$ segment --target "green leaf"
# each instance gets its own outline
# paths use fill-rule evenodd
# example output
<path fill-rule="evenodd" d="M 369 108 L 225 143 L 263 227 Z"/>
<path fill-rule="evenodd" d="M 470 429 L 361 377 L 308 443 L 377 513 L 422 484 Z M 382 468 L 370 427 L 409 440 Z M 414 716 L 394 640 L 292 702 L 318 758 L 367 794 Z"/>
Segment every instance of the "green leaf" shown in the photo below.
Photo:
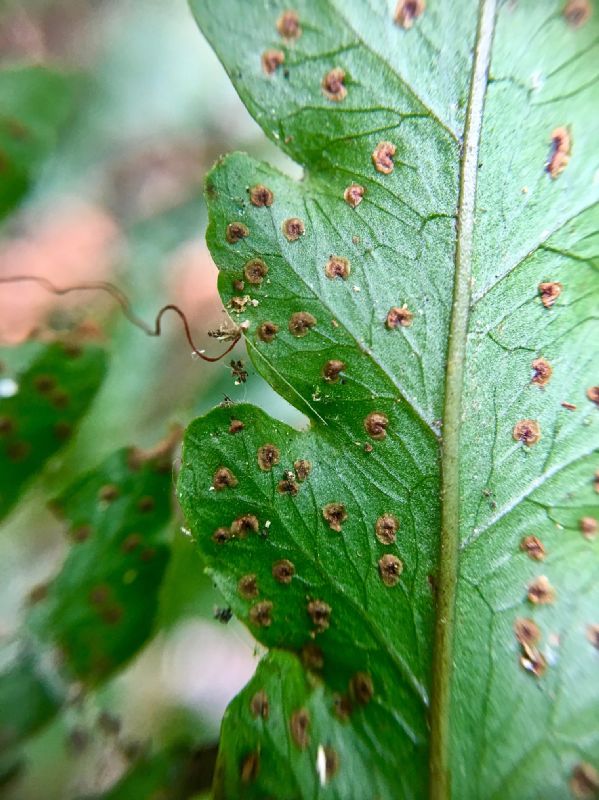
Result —
<path fill-rule="evenodd" d="M 170 550 L 165 538 L 165 529 L 171 514 L 171 462 L 166 452 L 147 457 L 134 450 L 124 449 L 115 453 L 102 464 L 75 482 L 54 504 L 68 522 L 72 547 L 60 572 L 50 584 L 44 597 L 31 613 L 27 626 L 40 638 L 56 646 L 69 673 L 90 684 L 104 680 L 136 654 L 152 633 L 158 604 L 159 589 L 169 558 Z"/>
<path fill-rule="evenodd" d="M 56 145 L 58 131 L 65 122 L 73 106 L 75 82 L 72 76 L 64 75 L 42 67 L 32 66 L 0 70 L 0 95 L 2 102 L 0 113 L 0 219 L 9 212 L 23 197 L 30 187 L 44 160 Z"/>
<path fill-rule="evenodd" d="M 44 464 L 68 442 L 99 388 L 106 371 L 106 351 L 98 346 L 55 343 L 33 350 L 28 342 L 21 347 L 3 350 L 0 358 L 9 364 L 18 360 L 16 355 L 23 349 L 23 362 L 20 369 L 11 375 L 5 368 L 0 375 L 3 387 L 0 405 L 0 519 L 8 513 L 30 481 L 37 476 Z"/>
<path fill-rule="evenodd" d="M 306 169 L 301 183 L 239 153 L 221 160 L 207 179 L 210 249 L 218 266 L 221 295 L 235 321 L 243 324 L 250 357 L 259 373 L 311 420 L 307 431 L 294 431 L 246 405 L 216 410 L 189 426 L 178 488 L 185 514 L 226 601 L 262 643 L 304 654 L 313 667 L 316 645 L 323 683 L 315 692 L 319 731 L 300 754 L 284 747 L 282 718 L 291 726 L 291 698 L 302 684 L 297 662 L 288 659 L 274 724 L 249 720 L 249 688 L 231 708 L 223 729 L 220 760 L 225 796 L 263 797 L 274 792 L 270 781 L 276 760 L 276 797 L 486 798 L 530 800 L 599 790 L 599 684 L 596 680 L 599 568 L 593 533 L 597 515 L 598 381 L 599 152 L 596 143 L 598 17 L 578 18 L 561 1 L 508 4 L 431 1 L 409 28 L 404 15 L 382 0 L 300 0 L 296 17 L 281 17 L 286 5 L 191 0 L 193 11 L 248 107 L 269 136 Z M 368 675 L 373 687 L 371 700 L 339 721 L 332 694 L 346 695 L 356 675 Z M 316 768 L 318 747 L 343 736 L 339 770 L 323 787 Z M 239 743 L 256 748 L 268 770 L 247 771 Z M 364 757 L 371 789 L 362 793 L 351 770 Z M 263 666 L 265 684 L 277 683 Z"/>

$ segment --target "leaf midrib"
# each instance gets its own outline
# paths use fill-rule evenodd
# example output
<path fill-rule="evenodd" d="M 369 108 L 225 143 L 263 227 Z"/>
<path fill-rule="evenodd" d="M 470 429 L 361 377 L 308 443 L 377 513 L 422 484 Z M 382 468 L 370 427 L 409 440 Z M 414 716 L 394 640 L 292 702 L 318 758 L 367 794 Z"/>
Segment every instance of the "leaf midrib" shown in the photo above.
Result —
<path fill-rule="evenodd" d="M 480 140 L 496 14 L 496 0 L 480 0 L 479 15 L 466 119 L 460 174 L 453 296 L 447 356 L 441 461 L 441 523 L 435 634 L 432 675 L 431 734 L 429 773 L 430 779 L 429 800 L 449 800 L 451 793 L 449 752 L 452 668 L 456 594 L 458 575 L 460 487 L 459 475 L 460 433 L 465 358 L 470 308 L 474 222 Z"/>

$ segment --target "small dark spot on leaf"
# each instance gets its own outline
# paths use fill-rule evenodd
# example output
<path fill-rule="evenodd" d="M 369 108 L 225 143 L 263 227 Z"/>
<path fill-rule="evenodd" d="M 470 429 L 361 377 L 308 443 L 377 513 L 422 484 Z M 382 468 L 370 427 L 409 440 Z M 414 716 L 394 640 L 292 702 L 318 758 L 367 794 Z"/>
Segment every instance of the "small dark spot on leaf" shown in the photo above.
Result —
<path fill-rule="evenodd" d="M 78 543 L 84 542 L 88 539 L 92 532 L 91 526 L 83 524 L 85 525 L 80 525 L 70 531 L 70 538 L 74 541 Z"/>
<path fill-rule="evenodd" d="M 541 437 L 541 432 L 540 427 L 537 421 L 529 419 L 522 419 L 514 426 L 512 434 L 515 441 L 521 442 L 527 446 L 531 446 L 537 443 Z"/>
<path fill-rule="evenodd" d="M 312 467 L 311 462 L 305 459 L 299 459 L 294 462 L 294 468 L 296 476 L 298 481 L 302 482 L 307 479 L 311 471 Z"/>
<path fill-rule="evenodd" d="M 265 720 L 267 720 L 269 716 L 269 702 L 268 697 L 265 691 L 261 690 L 254 694 L 250 701 L 250 711 L 253 717 L 257 718 L 259 717 Z"/>
<path fill-rule="evenodd" d="M 568 410 L 573 411 L 575 411 L 577 407 L 576 405 L 570 402 L 564 401 L 561 404 L 561 406 Z"/>
<path fill-rule="evenodd" d="M 322 670 L 324 666 L 324 657 L 321 648 L 312 643 L 308 643 L 302 648 L 301 655 L 304 666 L 309 670 L 318 671 Z"/>
<path fill-rule="evenodd" d="M 532 581 L 528 587 L 528 598 L 531 603 L 540 605 L 553 603 L 555 599 L 555 591 L 546 576 L 540 576 Z"/>
<path fill-rule="evenodd" d="M 259 592 L 256 574 L 248 574 L 240 578 L 238 582 L 238 593 L 245 599 L 253 599 L 258 596 Z"/>
<path fill-rule="evenodd" d="M 257 603 L 249 610 L 249 619 L 252 624 L 261 627 L 269 627 L 272 623 L 272 616 L 273 602 L 266 600 Z"/>
<path fill-rule="evenodd" d="M 545 358 L 541 357 L 534 360 L 531 365 L 533 371 L 532 382 L 540 386 L 545 386 L 551 378 L 553 370 L 548 361 Z"/>
<path fill-rule="evenodd" d="M 293 563 L 287 559 L 282 559 L 272 564 L 272 575 L 279 583 L 286 584 L 290 584 L 295 573 L 295 567 Z"/>
<path fill-rule="evenodd" d="M 243 291 L 245 287 L 245 285 L 244 281 L 240 279 L 235 279 L 237 280 L 234 280 L 232 285 L 234 290 L 237 291 Z"/>
<path fill-rule="evenodd" d="M 332 611 L 331 607 L 325 602 L 321 600 L 313 600 L 308 602 L 307 609 L 309 615 L 318 633 L 328 629 L 330 623 L 330 619 Z"/>
<path fill-rule="evenodd" d="M 285 237 L 289 242 L 298 240 L 298 239 L 305 234 L 305 226 L 302 220 L 298 218 L 289 218 L 282 223 L 282 230 Z"/>
<path fill-rule="evenodd" d="M 215 472 L 213 477 L 212 484 L 216 491 L 221 491 L 227 488 L 234 488 L 239 484 L 237 479 L 230 469 L 223 467 L 219 467 Z"/>
<path fill-rule="evenodd" d="M 142 550 L 140 555 L 140 559 L 145 562 L 151 561 L 155 558 L 156 554 L 156 549 L 153 547 L 147 547 Z"/>
<path fill-rule="evenodd" d="M 9 443 L 6 449 L 7 455 L 9 460 L 15 462 L 19 462 L 28 457 L 32 449 L 31 445 L 27 442 L 23 441 L 17 441 Z"/>
<path fill-rule="evenodd" d="M 364 427 L 368 435 L 375 440 L 384 440 L 387 434 L 388 420 L 387 415 L 381 412 L 370 412 L 364 420 Z"/>
<path fill-rule="evenodd" d="M 375 526 L 375 533 L 376 537 L 381 544 L 388 545 L 394 543 L 396 540 L 400 524 L 398 519 L 394 515 L 388 514 L 384 514 L 377 519 Z"/>
<path fill-rule="evenodd" d="M 539 538 L 532 535 L 530 535 L 523 538 L 520 544 L 520 549 L 528 555 L 531 559 L 541 561 L 545 559 L 545 549 L 543 544 Z"/>
<path fill-rule="evenodd" d="M 142 541 L 142 536 L 138 533 L 133 533 L 128 535 L 122 543 L 121 548 L 125 554 L 131 552 L 141 545 Z"/>
<path fill-rule="evenodd" d="M 307 709 L 299 709 L 291 714 L 290 725 L 290 730 L 293 741 L 299 749 L 303 750 L 308 746 L 310 739 L 309 735 L 310 719 L 309 713 Z"/>
<path fill-rule="evenodd" d="M 48 593 L 49 584 L 45 583 L 41 583 L 33 587 L 29 592 L 27 596 L 27 603 L 32 606 L 37 604 L 43 601 L 47 597 Z"/>
<path fill-rule="evenodd" d="M 562 284 L 558 282 L 544 282 L 539 284 L 538 289 L 541 299 L 541 301 L 545 308 L 551 308 L 561 293 L 563 288 Z"/>
<path fill-rule="evenodd" d="M 60 410 L 64 409 L 68 407 L 70 402 L 70 398 L 68 394 L 61 390 L 55 390 L 50 396 L 50 401 L 54 407 Z"/>
<path fill-rule="evenodd" d="M 256 184 L 249 189 L 250 202 L 257 207 L 269 207 L 273 204 L 274 198 L 273 192 L 263 184 Z"/>
<path fill-rule="evenodd" d="M 10 418 L 6 416 L 2 416 L 0 419 L 0 435 L 7 435 L 13 433 L 15 429 L 15 425 L 14 421 Z"/>
<path fill-rule="evenodd" d="M 247 262 L 244 267 L 244 275 L 249 283 L 255 285 L 259 285 L 262 283 L 268 272 L 268 266 L 261 258 L 254 258 Z"/>
<path fill-rule="evenodd" d="M 121 721 L 119 717 L 103 709 L 99 714 L 97 718 L 97 723 L 99 728 L 108 735 L 117 735 L 121 729 Z"/>
<path fill-rule="evenodd" d="M 244 423 L 240 420 L 232 419 L 230 423 L 229 430 L 230 434 L 234 435 L 242 431 L 245 427 Z"/>
<path fill-rule="evenodd" d="M 290 472 L 284 479 L 280 480 L 277 486 L 277 491 L 281 494 L 287 494 L 292 496 L 296 496 L 298 494 L 299 488 L 296 483 L 294 474 Z"/>
<path fill-rule="evenodd" d="M 335 694 L 333 701 L 333 710 L 336 716 L 340 721 L 345 722 L 349 719 L 353 709 L 350 697 L 346 694 Z"/>
<path fill-rule="evenodd" d="M 266 343 L 272 342 L 275 338 L 279 330 L 279 326 L 271 321 L 266 321 L 261 323 L 257 331 L 258 338 L 262 341 Z"/>
<path fill-rule="evenodd" d="M 352 678 L 350 682 L 350 694 L 355 703 L 362 706 L 367 705 L 372 699 L 374 692 L 373 684 L 371 676 L 367 673 L 363 672 L 357 672 Z"/>
<path fill-rule="evenodd" d="M 275 465 L 279 464 L 280 458 L 280 450 L 273 444 L 268 443 L 258 448 L 257 455 L 257 461 L 261 470 L 266 471 L 270 471 Z"/>
<path fill-rule="evenodd" d="M 99 500 L 105 502 L 112 502 L 116 500 L 120 495 L 119 489 L 116 485 L 112 484 L 106 484 L 99 490 L 98 497 Z"/>
<path fill-rule="evenodd" d="M 325 95 L 330 100 L 338 102 L 344 100 L 347 95 L 347 89 L 344 83 L 346 74 L 344 70 L 340 68 L 334 68 L 325 75 L 322 82 L 322 88 Z"/>
<path fill-rule="evenodd" d="M 333 502 L 324 506 L 322 510 L 323 517 L 331 529 L 337 532 L 341 532 L 342 524 L 347 520 L 348 516 L 345 506 L 341 503 Z"/>
<path fill-rule="evenodd" d="M 393 157 L 396 152 L 396 147 L 393 143 L 386 141 L 381 141 L 376 147 L 371 156 L 373 164 L 378 172 L 385 174 L 389 174 L 393 172 L 394 166 Z"/>
<path fill-rule="evenodd" d="M 581 532 L 586 539 L 591 540 L 596 538 L 599 528 L 598 520 L 589 516 L 585 516 L 579 520 L 579 527 Z"/>
<path fill-rule="evenodd" d="M 271 75 L 285 62 L 285 55 L 283 51 L 276 49 L 268 49 L 262 53 L 261 60 L 262 68 L 265 74 Z M 257 204 L 254 205 L 270 205 L 270 203 L 266 204 L 265 203 Z"/>
<path fill-rule="evenodd" d="M 588 641 L 597 649 L 599 649 L 599 624 L 591 624 L 587 626 L 586 633 Z"/>
<path fill-rule="evenodd" d="M 329 745 L 323 747 L 325 759 L 325 778 L 327 782 L 335 776 L 339 769 L 340 760 L 337 751 Z"/>
<path fill-rule="evenodd" d="M 234 520 L 231 526 L 231 534 L 240 538 L 244 538 L 251 533 L 257 533 L 259 529 L 259 520 L 253 515 L 247 514 L 239 517 Z"/>
<path fill-rule="evenodd" d="M 556 179 L 561 172 L 565 169 L 570 159 L 571 145 L 571 138 L 567 129 L 563 127 L 559 127 L 554 130 L 551 135 L 551 149 L 549 159 L 546 166 L 546 169 L 552 179 Z"/>
<path fill-rule="evenodd" d="M 149 496 L 143 496 L 138 502 L 138 509 L 143 513 L 148 513 L 152 511 L 155 507 L 155 501 L 153 497 L 148 495 Z"/>
<path fill-rule="evenodd" d="M 325 267 L 325 274 L 330 279 L 341 278 L 346 281 L 351 271 L 350 261 L 344 257 L 331 255 Z"/>
<path fill-rule="evenodd" d="M 258 751 L 254 751 L 250 753 L 242 760 L 240 768 L 240 778 L 242 783 L 246 785 L 255 782 L 259 774 L 260 768 L 260 755 Z"/>
<path fill-rule="evenodd" d="M 389 311 L 386 318 L 386 325 L 388 329 L 395 329 L 399 327 L 407 327 L 411 326 L 413 318 L 413 314 L 405 305 L 402 307 L 392 307 Z"/>
<path fill-rule="evenodd" d="M 424 11 L 426 6 L 424 0 L 398 0 L 394 16 L 394 22 L 407 30 L 413 26 L 414 22 Z"/>
<path fill-rule="evenodd" d="M 217 544 L 223 544 L 233 538 L 232 531 L 228 528 L 224 527 L 220 527 L 212 534 L 212 540 Z"/>
<path fill-rule="evenodd" d="M 570 789 L 575 797 L 585 800 L 591 800 L 596 797 L 599 792 L 599 772 L 590 764 L 586 762 L 581 762 L 573 767 L 570 782 Z"/>
<path fill-rule="evenodd" d="M 520 664 L 526 671 L 530 672 L 538 678 L 544 674 L 547 665 L 544 657 L 536 647 L 533 647 L 526 644 L 522 644 L 522 653 L 520 659 Z"/>
<path fill-rule="evenodd" d="M 592 14 L 592 6 L 590 0 L 568 0 L 564 8 L 563 13 L 566 20 L 573 28 L 578 28 L 584 25 L 590 18 Z"/>
<path fill-rule="evenodd" d="M 101 584 L 94 587 L 90 590 L 89 596 L 89 600 L 90 604 L 95 605 L 101 605 L 105 604 L 108 600 L 110 595 L 110 587 L 105 584 Z"/>
<path fill-rule="evenodd" d="M 41 394 L 46 394 L 52 391 L 56 386 L 56 381 L 54 377 L 49 375 L 40 375 L 35 377 L 34 381 L 34 385 L 37 391 Z"/>
<path fill-rule="evenodd" d="M 296 11 L 292 10 L 285 10 L 279 17 L 276 24 L 277 32 L 283 37 L 287 39 L 298 39 L 302 32 L 299 17 Z"/>
<path fill-rule="evenodd" d="M 599 386 L 593 386 L 588 388 L 586 392 L 587 398 L 595 404 L 599 406 Z"/>
<path fill-rule="evenodd" d="M 541 636 L 540 630 L 533 620 L 526 618 L 517 618 L 514 624 L 514 630 L 517 641 L 523 645 L 534 646 L 539 643 Z"/>
<path fill-rule="evenodd" d="M 123 607 L 116 605 L 115 605 L 105 608 L 100 611 L 100 615 L 102 619 L 106 624 L 113 625 L 118 623 L 122 619 L 123 613 Z"/>
<path fill-rule="evenodd" d="M 57 438 L 62 440 L 66 439 L 70 437 L 72 432 L 72 428 L 71 424 L 63 420 L 57 422 L 54 426 L 54 433 Z"/>
<path fill-rule="evenodd" d="M 326 382 L 334 383 L 338 381 L 340 374 L 346 367 L 345 362 L 335 359 L 326 362 L 322 370 L 322 375 Z"/>
<path fill-rule="evenodd" d="M 249 236 L 249 230 L 247 226 L 240 222 L 232 222 L 227 225 L 226 232 L 226 239 L 230 244 L 234 244 Z"/>
<path fill-rule="evenodd" d="M 391 587 L 397 584 L 403 571 L 403 563 L 397 556 L 390 554 L 386 554 L 378 561 L 379 572 L 382 580 L 385 585 Z"/>
<path fill-rule="evenodd" d="M 366 191 L 364 187 L 353 183 L 347 187 L 344 192 L 344 199 L 352 208 L 356 208 L 361 203 Z"/>
<path fill-rule="evenodd" d="M 301 338 L 308 334 L 311 328 L 315 326 L 317 322 L 316 318 L 308 312 L 296 312 L 291 315 L 288 326 L 291 333 L 295 336 Z"/>

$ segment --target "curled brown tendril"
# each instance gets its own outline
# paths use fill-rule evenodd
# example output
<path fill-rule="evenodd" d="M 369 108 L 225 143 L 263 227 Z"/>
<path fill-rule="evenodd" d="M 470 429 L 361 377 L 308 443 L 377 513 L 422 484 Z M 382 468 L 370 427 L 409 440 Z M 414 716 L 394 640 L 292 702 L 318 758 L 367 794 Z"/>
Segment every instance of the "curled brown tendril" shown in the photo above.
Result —
<path fill-rule="evenodd" d="M 58 287 L 45 277 L 30 275 L 15 275 L 13 276 L 0 277 L 0 284 L 5 284 L 25 282 L 34 282 L 53 294 L 64 295 L 76 291 L 102 291 L 107 293 L 117 302 L 126 318 L 133 324 L 149 336 L 156 337 L 161 336 L 161 324 L 163 315 L 170 310 L 176 313 L 182 321 L 186 338 L 194 355 L 208 362 L 217 362 L 227 355 L 235 346 L 241 337 L 241 333 L 235 334 L 231 343 L 225 351 L 216 357 L 207 356 L 194 345 L 187 318 L 183 311 L 177 306 L 173 304 L 167 304 L 159 310 L 153 328 L 135 314 L 128 299 L 122 291 L 112 283 L 101 281 L 93 281 L 62 288 Z"/>

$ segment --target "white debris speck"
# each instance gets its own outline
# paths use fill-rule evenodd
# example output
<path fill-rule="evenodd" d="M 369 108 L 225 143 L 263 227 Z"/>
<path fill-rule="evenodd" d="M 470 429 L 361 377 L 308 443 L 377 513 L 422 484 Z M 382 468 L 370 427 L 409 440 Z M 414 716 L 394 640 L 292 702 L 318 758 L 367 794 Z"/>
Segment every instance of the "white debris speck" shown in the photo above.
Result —
<path fill-rule="evenodd" d="M 18 393 L 19 389 L 18 383 L 11 378 L 4 378 L 0 380 L 0 398 L 9 398 L 14 396 Z"/>
<path fill-rule="evenodd" d="M 532 73 L 530 80 L 530 84 L 533 91 L 538 91 L 542 89 L 544 85 L 544 80 L 540 70 L 536 70 L 536 71 Z"/>
<path fill-rule="evenodd" d="M 354 285 L 353 287 L 353 291 L 356 292 L 360 292 L 361 290 L 361 288 L 357 286 Z"/>
<path fill-rule="evenodd" d="M 326 755 L 322 744 L 319 744 L 317 751 L 316 763 L 316 767 L 317 773 L 319 777 L 320 785 L 323 786 L 326 784 Z"/>
<path fill-rule="evenodd" d="M 214 486 L 210 486 L 209 489 L 209 491 L 215 491 L 215 487 Z"/>
<path fill-rule="evenodd" d="M 187 537 L 191 538 L 192 536 L 191 530 L 187 529 L 189 528 L 181 527 L 180 529 L 181 533 Z"/>
<path fill-rule="evenodd" d="M 266 529 L 270 528 L 271 524 L 271 521 L 269 520 L 268 519 L 265 523 L 265 527 Z"/>

